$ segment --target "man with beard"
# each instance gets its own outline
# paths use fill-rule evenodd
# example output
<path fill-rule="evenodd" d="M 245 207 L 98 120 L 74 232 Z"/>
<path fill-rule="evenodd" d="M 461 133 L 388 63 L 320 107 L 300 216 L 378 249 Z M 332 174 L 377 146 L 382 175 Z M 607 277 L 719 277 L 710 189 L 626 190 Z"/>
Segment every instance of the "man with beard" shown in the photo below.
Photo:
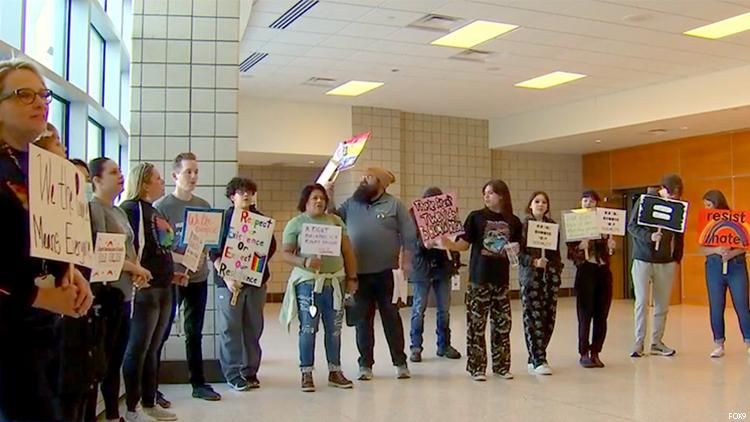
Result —
<path fill-rule="evenodd" d="M 374 323 L 375 309 L 379 309 L 385 334 L 389 347 L 393 365 L 397 367 L 397 379 L 410 379 L 406 358 L 403 325 L 396 305 L 392 303 L 394 284 L 393 270 L 406 267 L 410 261 L 407 248 L 412 248 L 416 241 L 416 228 L 407 210 L 401 201 L 386 192 L 387 187 L 395 181 L 395 176 L 385 169 L 374 167 L 367 169 L 359 186 L 350 198 L 333 211 L 343 219 L 356 252 L 359 284 L 352 311 L 356 314 L 356 337 L 359 354 L 359 380 L 366 381 L 373 378 L 372 368 L 374 361 Z"/>

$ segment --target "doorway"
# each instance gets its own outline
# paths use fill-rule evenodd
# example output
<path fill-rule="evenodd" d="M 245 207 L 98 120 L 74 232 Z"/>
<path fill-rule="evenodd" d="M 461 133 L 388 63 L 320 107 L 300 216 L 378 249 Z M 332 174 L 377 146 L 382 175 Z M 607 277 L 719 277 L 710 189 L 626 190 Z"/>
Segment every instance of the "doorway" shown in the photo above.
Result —
<path fill-rule="evenodd" d="M 621 287 L 624 299 L 634 299 L 633 283 L 631 270 L 633 259 L 634 248 L 632 236 L 627 231 L 621 252 L 623 265 L 622 268 L 623 273 L 622 277 L 623 282 Z M 627 215 L 629 220 L 636 203 L 642 194 L 647 193 L 649 187 L 641 187 L 615 191 L 615 196 L 620 198 L 622 207 L 627 210 Z"/>

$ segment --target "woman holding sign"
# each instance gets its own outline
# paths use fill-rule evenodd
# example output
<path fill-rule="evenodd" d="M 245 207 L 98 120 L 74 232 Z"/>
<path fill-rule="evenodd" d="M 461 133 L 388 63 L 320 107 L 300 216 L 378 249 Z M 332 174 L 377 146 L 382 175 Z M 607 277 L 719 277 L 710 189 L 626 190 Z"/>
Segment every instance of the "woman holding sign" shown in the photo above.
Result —
<path fill-rule="evenodd" d="M 328 383 L 332 387 L 349 389 L 353 384 L 342 373 L 340 357 L 342 320 L 344 315 L 342 281 L 346 280 L 346 293 L 352 295 L 357 291 L 356 259 L 343 222 L 339 217 L 333 214 L 326 214 L 329 198 L 323 186 L 316 184 L 303 188 L 298 206 L 300 214 L 289 221 L 283 232 L 283 255 L 285 262 L 293 266 L 285 294 L 280 317 L 282 323 L 287 329 L 296 316 L 300 321 L 299 344 L 302 392 L 316 391 L 313 377 L 316 334 L 321 317 L 325 331 L 325 346 L 329 372 Z M 326 230 L 328 226 L 334 226 L 336 230 Z"/>
<path fill-rule="evenodd" d="M 521 290 L 521 301 L 523 305 L 523 321 L 526 345 L 529 353 L 528 362 L 529 373 L 537 375 L 552 375 L 552 370 L 548 363 L 546 351 L 553 332 L 556 318 L 558 291 L 561 284 L 561 276 L 563 265 L 559 249 L 559 242 L 555 249 L 542 249 L 529 246 L 529 222 L 534 221 L 556 224 L 549 216 L 549 197 L 546 192 L 538 191 L 533 193 L 526 208 L 526 218 L 524 222 L 523 237 L 519 259 L 520 263 L 519 278 Z"/>
<path fill-rule="evenodd" d="M 713 359 L 724 356 L 725 327 L 724 316 L 726 305 L 726 292 L 728 287 L 748 353 L 750 354 L 750 309 L 748 303 L 748 277 L 745 250 L 740 248 L 714 247 L 704 247 L 700 249 L 706 257 L 705 269 L 710 312 L 711 326 L 716 347 L 710 355 Z M 723 193 L 717 190 L 710 190 L 703 197 L 704 208 L 719 210 L 730 210 L 729 205 Z"/>
<path fill-rule="evenodd" d="M 158 170 L 150 163 L 141 163 L 133 168 L 128 176 L 124 202 L 120 206 L 125 212 L 135 236 L 134 243 L 139 263 L 151 273 L 152 277 L 148 287 L 137 290 L 133 299 L 133 307 L 129 338 L 123 365 L 123 374 L 125 383 L 127 411 L 125 421 L 139 421 L 144 417 L 136 412 L 137 405 L 140 400 L 144 412 L 150 417 L 157 420 L 176 420 L 176 415 L 154 406 L 156 397 L 158 358 L 158 351 L 170 318 L 172 299 L 171 284 L 184 284 L 187 280 L 184 274 L 174 272 L 171 248 L 174 241 L 174 233 L 169 223 L 158 210 L 153 207 L 152 203 L 164 194 L 164 182 Z"/>

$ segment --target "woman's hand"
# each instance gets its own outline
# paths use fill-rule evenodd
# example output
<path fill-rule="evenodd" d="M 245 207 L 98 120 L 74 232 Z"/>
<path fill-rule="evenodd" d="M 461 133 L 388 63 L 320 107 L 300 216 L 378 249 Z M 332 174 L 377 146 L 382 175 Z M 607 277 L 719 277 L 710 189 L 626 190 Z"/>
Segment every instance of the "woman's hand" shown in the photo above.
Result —
<path fill-rule="evenodd" d="M 355 277 L 350 278 L 348 277 L 346 281 L 346 292 L 352 295 L 353 295 L 357 292 L 358 288 L 358 279 Z"/>
<path fill-rule="evenodd" d="M 321 267 L 322 263 L 322 259 L 320 257 L 314 256 L 312 257 L 308 257 L 304 259 L 304 267 L 308 269 L 310 269 L 314 271 L 319 271 Z"/>
<path fill-rule="evenodd" d="M 79 270 L 74 269 L 71 271 L 66 272 L 61 281 L 63 287 L 68 286 L 75 287 L 77 294 L 75 304 L 75 310 L 80 317 L 86 314 L 90 308 L 93 302 L 93 294 L 90 288 L 89 282 L 84 277 Z"/>
<path fill-rule="evenodd" d="M 578 249 L 583 250 L 587 250 L 589 246 L 589 242 L 588 239 L 583 239 L 585 240 L 581 240 L 579 245 L 578 248 Z"/>
<path fill-rule="evenodd" d="M 226 279 L 225 281 L 229 290 L 234 294 L 238 293 L 242 287 L 242 283 L 239 281 L 232 279 Z"/>
<path fill-rule="evenodd" d="M 547 267 L 548 262 L 547 258 L 543 257 L 541 257 L 539 258 L 534 260 L 533 262 L 535 267 L 542 269 Z"/>
<path fill-rule="evenodd" d="M 188 278 L 187 274 L 180 272 L 175 272 L 174 274 L 173 272 L 172 284 L 174 284 L 180 286 L 186 286 L 188 283 Z"/>
<path fill-rule="evenodd" d="M 613 251 L 616 249 L 617 244 L 614 238 L 610 237 L 607 241 L 608 250 Z"/>

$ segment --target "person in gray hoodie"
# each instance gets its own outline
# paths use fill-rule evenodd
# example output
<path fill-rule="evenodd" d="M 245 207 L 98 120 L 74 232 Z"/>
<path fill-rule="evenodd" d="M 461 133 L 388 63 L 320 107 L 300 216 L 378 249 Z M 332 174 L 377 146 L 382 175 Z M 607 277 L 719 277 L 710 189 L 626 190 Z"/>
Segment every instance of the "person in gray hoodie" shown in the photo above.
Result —
<path fill-rule="evenodd" d="M 634 248 L 632 269 L 631 268 L 635 294 L 635 340 L 630 356 L 635 358 L 644 356 L 644 345 L 647 323 L 648 290 L 649 282 L 653 282 L 654 319 L 650 353 L 654 355 L 672 356 L 677 352 L 664 344 L 663 339 L 675 271 L 682 259 L 684 244 L 683 234 L 660 230 L 638 224 L 637 219 L 638 212 L 641 202 L 640 198 L 631 211 L 627 232 L 632 236 Z M 658 195 L 668 199 L 679 199 L 684 191 L 682 179 L 677 175 L 671 174 L 663 177 Z"/>

